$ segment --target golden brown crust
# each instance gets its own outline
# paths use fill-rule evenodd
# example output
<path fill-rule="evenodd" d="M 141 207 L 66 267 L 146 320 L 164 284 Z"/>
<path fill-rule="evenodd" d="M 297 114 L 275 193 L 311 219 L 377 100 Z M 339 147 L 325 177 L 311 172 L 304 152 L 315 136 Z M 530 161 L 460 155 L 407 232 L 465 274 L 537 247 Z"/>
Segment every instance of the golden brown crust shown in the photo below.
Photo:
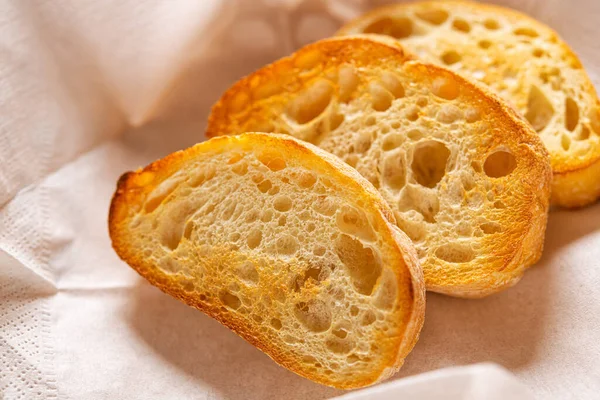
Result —
<path fill-rule="evenodd" d="M 443 78 L 456 83 L 460 88 L 462 109 L 475 105 L 486 110 L 482 121 L 470 124 L 468 129 L 478 125 L 482 134 L 463 133 L 473 142 L 470 146 L 463 146 L 464 152 L 469 152 L 472 146 L 478 154 L 468 156 L 482 165 L 486 155 L 495 148 L 507 146 L 519 161 L 513 176 L 504 178 L 502 183 L 512 195 L 506 195 L 507 202 L 511 204 L 508 210 L 469 211 L 473 217 L 499 215 L 495 221 L 505 228 L 504 232 L 477 238 L 480 257 L 461 264 L 447 263 L 432 256 L 432 252 L 422 260 L 427 288 L 445 294 L 462 297 L 481 297 L 498 292 L 516 283 L 524 273 L 525 268 L 536 262 L 541 255 L 549 205 L 551 173 L 547 152 L 537 135 L 528 124 L 512 107 L 481 85 L 467 80 L 442 67 L 414 60 L 396 45 L 391 47 L 388 41 L 373 41 L 371 35 L 328 39 L 307 46 L 291 56 L 278 61 L 235 83 L 215 105 L 209 119 L 207 134 L 213 136 L 259 129 L 265 121 L 278 122 L 276 129 L 311 141 L 345 159 L 346 155 L 343 144 L 331 145 L 326 140 L 337 135 L 339 130 L 324 137 L 302 137 L 303 132 L 290 125 L 282 115 L 286 113 L 286 105 L 307 87 L 343 65 L 351 64 L 368 77 L 387 71 L 395 71 L 417 88 L 431 87 L 436 79 Z M 317 59 L 316 71 L 304 74 L 296 61 L 320 51 L 328 56 Z M 273 89 L 266 95 L 254 96 L 259 87 L 276 82 L 286 89 Z M 457 239 L 437 234 L 434 229 L 430 234 L 439 236 L 439 240 L 429 240 L 433 244 L 450 243 Z M 352 119 L 362 118 L 359 114 L 376 114 L 369 108 L 351 111 Z M 386 197 L 392 208 L 397 212 L 397 199 Z M 358 164 L 359 172 L 368 177 L 370 171 Z M 379 183 L 381 174 L 369 176 L 374 183 Z M 382 142 L 375 142 L 370 149 L 377 152 Z M 442 183 L 440 192 L 449 191 L 446 183 Z M 497 132 L 492 135 L 486 133 L 491 126 Z M 500 191 L 493 196 L 505 197 Z M 366 129 L 355 125 L 354 130 Z M 237 103 L 238 98 L 243 98 L 243 102 Z"/>
<path fill-rule="evenodd" d="M 109 231 L 113 247 L 119 256 L 143 277 L 166 293 L 171 295 L 214 318 L 271 357 L 274 361 L 300 375 L 319 383 L 339 388 L 348 389 L 369 385 L 387 377 L 390 370 L 397 370 L 416 342 L 422 325 L 425 305 L 423 277 L 418 262 L 413 255 L 414 251 L 408 237 L 396 235 L 393 214 L 378 192 L 354 170 L 346 166 L 333 156 L 309 144 L 304 144 L 288 136 L 255 133 L 236 136 L 216 138 L 170 155 L 134 172 L 129 172 L 120 177 L 111 203 L 108 221 Z M 184 290 L 180 282 L 157 267 L 132 246 L 132 240 L 128 225 L 131 217 L 139 211 L 147 194 L 189 161 L 222 153 L 232 149 L 252 151 L 258 148 L 274 148 L 286 154 L 288 158 L 299 159 L 305 165 L 337 181 L 347 189 L 347 195 L 362 199 L 367 209 L 380 219 L 379 231 L 393 247 L 400 269 L 395 271 L 400 289 L 398 296 L 406 296 L 406 302 L 401 305 L 403 309 L 405 331 L 395 339 L 394 351 L 385 357 L 386 362 L 368 374 L 344 379 L 310 372 L 292 353 L 286 351 L 264 332 L 257 331 L 237 314 L 225 312 L 223 306 L 208 303 Z M 219 264 L 229 262 L 227 252 Z"/>
<path fill-rule="evenodd" d="M 593 113 L 600 114 L 600 103 L 594 87 L 577 56 L 553 29 L 518 11 L 494 5 L 468 1 L 451 0 L 447 1 L 423 1 L 389 5 L 372 10 L 343 26 L 337 35 L 352 35 L 363 32 L 376 21 L 422 12 L 434 12 L 438 10 L 445 10 L 451 15 L 459 18 L 470 14 L 474 20 L 482 21 L 486 18 L 506 18 L 514 27 L 531 29 L 545 41 L 558 50 L 557 54 L 550 58 L 545 66 L 551 70 L 554 65 L 561 70 L 573 70 L 576 77 L 564 90 L 572 95 L 579 93 L 583 105 Z M 553 133 L 547 133 L 543 139 L 549 147 L 554 178 L 552 194 L 552 202 L 563 207 L 581 207 L 596 201 L 600 195 L 600 186 L 598 177 L 600 158 L 600 142 L 596 140 L 589 140 L 589 147 L 576 154 L 572 151 L 564 151 L 559 144 L 554 143 Z M 437 52 L 442 46 L 432 45 L 437 39 L 431 39 L 428 43 L 423 36 L 414 41 L 409 35 L 398 40 L 411 51 L 417 51 L 428 60 L 438 61 L 438 55 L 428 54 L 429 49 L 432 53 Z M 444 47 L 452 48 L 462 55 L 467 54 L 471 59 L 489 57 L 488 52 L 471 45 L 467 46 L 452 40 L 452 43 L 444 43 Z M 509 94 L 503 92 L 503 97 L 515 104 L 523 113 L 527 106 L 528 85 L 523 84 L 521 89 Z M 485 69 L 484 64 L 476 67 L 464 62 L 454 70 L 471 76 L 472 69 Z M 493 50 L 494 60 L 508 60 L 511 56 L 501 50 Z M 584 128 L 600 136 L 600 128 L 592 122 Z M 490 76 L 489 83 L 485 77 L 484 81 L 494 87 L 504 79 Z M 573 133 L 568 131 L 563 127 L 564 132 L 557 136 L 574 137 Z M 439 29 L 446 29 L 448 21 L 439 23 Z M 559 112 L 558 107 L 565 107 L 559 101 L 554 111 Z M 432 31 L 438 29 L 437 24 L 431 24 Z M 456 36 L 461 33 L 450 32 Z M 581 115 L 580 121 L 587 116 Z M 527 66 L 526 70 L 531 70 L 531 66 Z M 534 55 L 528 56 L 533 61 Z"/>

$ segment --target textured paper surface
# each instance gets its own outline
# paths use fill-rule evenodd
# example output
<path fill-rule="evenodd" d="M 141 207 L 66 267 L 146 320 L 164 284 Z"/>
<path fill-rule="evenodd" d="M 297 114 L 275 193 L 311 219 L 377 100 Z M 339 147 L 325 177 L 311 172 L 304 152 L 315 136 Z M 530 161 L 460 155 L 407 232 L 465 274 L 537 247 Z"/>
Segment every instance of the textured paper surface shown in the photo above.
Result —
<path fill-rule="evenodd" d="M 326 398 L 344 394 L 305 380 L 276 365 L 269 358 L 213 320 L 150 287 L 118 259 L 110 247 L 106 224 L 109 201 L 120 174 L 201 140 L 209 107 L 234 80 L 306 43 L 331 34 L 342 22 L 379 3 L 358 0 L 168 1 L 45 2 L 1 0 L 0 13 L 0 394 L 7 399 L 189 398 L 194 399 L 246 398 Z M 543 258 L 515 288 L 480 301 L 459 300 L 433 294 L 428 295 L 426 323 L 419 342 L 394 380 L 444 367 L 491 361 L 505 367 L 541 399 L 597 398 L 600 389 L 600 241 L 600 204 L 578 211 L 552 211 Z M 550 24 L 574 47 L 598 87 L 600 72 L 600 3 L 595 0 L 563 1 L 495 1 L 514 6 Z M 465 376 L 499 390 L 497 375 L 487 375 L 478 367 L 470 367 Z M 449 384 L 427 375 L 430 398 Z M 400 380 L 398 390 L 418 390 L 417 382 Z M 474 392 L 466 389 L 452 398 L 470 399 Z M 435 372 L 453 378 L 453 370 Z"/>

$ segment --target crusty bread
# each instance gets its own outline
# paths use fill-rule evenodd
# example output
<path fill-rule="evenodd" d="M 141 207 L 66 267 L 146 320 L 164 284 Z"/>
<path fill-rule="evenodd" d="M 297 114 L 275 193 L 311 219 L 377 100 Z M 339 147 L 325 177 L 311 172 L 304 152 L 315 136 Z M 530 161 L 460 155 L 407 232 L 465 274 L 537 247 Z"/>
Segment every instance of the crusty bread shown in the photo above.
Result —
<path fill-rule="evenodd" d="M 207 136 L 262 130 L 281 132 L 309 141 L 338 156 L 354 167 L 378 189 L 394 211 L 399 226 L 415 243 L 424 271 L 427 289 L 460 297 L 481 297 L 501 290 L 517 282 L 526 268 L 538 260 L 541 254 L 547 218 L 551 173 L 548 155 L 537 134 L 502 101 L 479 86 L 441 67 L 413 60 L 405 54 L 397 42 L 381 36 L 367 37 L 363 36 L 327 39 L 307 46 L 235 83 L 212 109 L 207 130 Z"/>
<path fill-rule="evenodd" d="M 217 138 L 173 154 L 142 169 L 122 176 L 111 204 L 109 226 L 113 246 L 119 256 L 151 283 L 182 301 L 207 313 L 265 352 L 278 363 L 303 376 L 323 384 L 341 388 L 354 388 L 372 384 L 389 376 L 399 368 L 417 340 L 424 318 L 424 283 L 415 251 L 410 241 L 394 224 L 393 213 L 377 191 L 354 170 L 333 156 L 309 144 L 304 144 L 288 136 L 267 134 L 246 134 L 238 136 Z"/>
<path fill-rule="evenodd" d="M 552 29 L 519 12 L 496 6 L 464 1 L 426 1 L 393 5 L 377 9 L 344 26 L 338 34 L 377 33 L 392 36 L 423 59 L 441 64 L 459 73 L 487 84 L 521 112 L 539 134 L 550 153 L 554 177 L 552 187 L 552 202 L 567 207 L 583 206 L 596 200 L 600 195 L 600 104 L 595 89 L 577 57 Z"/>

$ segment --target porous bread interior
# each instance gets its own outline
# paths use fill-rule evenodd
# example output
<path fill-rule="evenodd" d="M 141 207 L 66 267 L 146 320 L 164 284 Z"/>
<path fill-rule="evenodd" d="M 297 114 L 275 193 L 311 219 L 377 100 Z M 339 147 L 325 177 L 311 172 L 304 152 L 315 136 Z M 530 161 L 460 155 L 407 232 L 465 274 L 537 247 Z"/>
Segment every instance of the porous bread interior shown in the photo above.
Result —
<path fill-rule="evenodd" d="M 589 181 L 582 170 L 588 168 L 598 170 L 600 161 L 600 105 L 595 89 L 577 57 L 552 29 L 520 13 L 499 7 L 464 1 L 425 1 L 385 7 L 371 12 L 342 28 L 340 34 L 370 33 L 387 35 L 395 38 L 422 59 L 440 64 L 467 77 L 486 84 L 516 108 L 531 124 L 539 134 L 550 153 L 555 180 L 553 201 L 562 206 L 580 206 L 594 201 L 600 194 L 600 181 L 596 176 Z M 570 174 L 573 178 L 565 181 Z"/>
<path fill-rule="evenodd" d="M 373 202 L 372 195 L 348 178 L 314 155 L 283 148 L 263 134 L 251 139 L 221 138 L 199 145 L 200 153 L 192 157 L 181 155 L 127 177 L 116 197 L 110 225 L 114 246 L 118 253 L 145 277 L 164 290 L 205 311 L 260 348 L 281 364 L 306 377 L 335 387 L 360 387 L 385 377 L 399 367 L 418 336 L 423 317 L 423 284 L 419 282 L 416 259 L 400 251 L 390 225 L 381 210 L 389 210 L 383 200 Z"/>
<path fill-rule="evenodd" d="M 445 69 L 411 60 L 402 51 L 372 38 L 356 37 L 331 39 L 307 46 L 296 53 L 256 72 L 232 86 L 215 106 L 209 119 L 208 135 L 258 130 L 281 132 L 309 141 L 338 156 L 355 168 L 377 188 L 393 209 L 399 227 L 413 240 L 422 264 L 428 289 L 461 297 L 481 297 L 498 291 L 517 282 L 526 267 L 534 263 L 541 256 L 549 199 L 550 168 L 547 153 L 537 135 L 500 101 Z"/>

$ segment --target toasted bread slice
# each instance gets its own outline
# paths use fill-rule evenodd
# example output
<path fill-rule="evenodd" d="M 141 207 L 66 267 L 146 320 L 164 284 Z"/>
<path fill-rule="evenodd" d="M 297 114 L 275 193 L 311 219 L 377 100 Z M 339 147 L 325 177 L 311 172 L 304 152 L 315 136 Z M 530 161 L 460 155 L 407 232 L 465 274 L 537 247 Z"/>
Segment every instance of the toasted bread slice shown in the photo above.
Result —
<path fill-rule="evenodd" d="M 377 191 L 354 170 L 326 152 L 287 136 L 266 134 L 247 134 L 214 139 L 168 156 L 136 172 L 125 174 L 120 180 L 110 208 L 109 228 L 113 246 L 118 255 L 153 285 L 214 318 L 266 353 L 277 362 L 300 375 L 323 384 L 346 389 L 369 385 L 394 374 L 417 341 L 424 317 L 425 287 L 415 251 L 409 239 L 394 224 L 393 213 Z"/>
<path fill-rule="evenodd" d="M 441 67 L 413 60 L 404 53 L 397 42 L 379 36 L 334 38 L 315 43 L 250 75 L 233 85 L 213 108 L 208 125 L 208 136 L 246 131 L 265 130 L 287 133 L 316 144 L 338 156 L 354 167 L 378 189 L 394 211 L 399 226 L 414 242 L 421 260 L 428 289 L 460 297 L 481 297 L 501 290 L 517 282 L 527 266 L 537 261 L 541 254 L 548 210 L 551 173 L 548 155 L 537 134 L 503 102 L 483 88 Z"/>
<path fill-rule="evenodd" d="M 426 1 L 393 5 L 374 10 L 343 27 L 339 34 L 376 33 L 392 36 L 423 59 L 441 64 L 468 77 L 485 83 L 521 112 L 539 134 L 550 153 L 553 172 L 552 203 L 566 207 L 583 206 L 595 201 L 600 195 L 600 104 L 595 89 L 577 57 L 552 29 L 519 12 L 496 6 L 464 1 Z"/>

